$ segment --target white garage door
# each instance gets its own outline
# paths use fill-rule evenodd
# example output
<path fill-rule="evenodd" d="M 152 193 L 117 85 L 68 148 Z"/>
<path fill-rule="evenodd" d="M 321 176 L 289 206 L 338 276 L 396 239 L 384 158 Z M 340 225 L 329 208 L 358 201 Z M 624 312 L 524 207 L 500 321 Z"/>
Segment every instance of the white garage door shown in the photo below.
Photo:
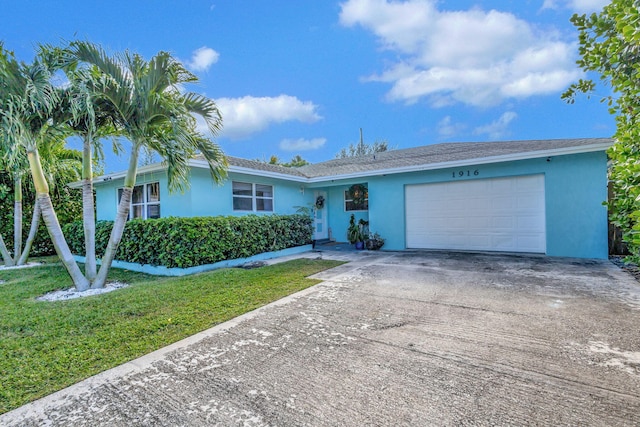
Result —
<path fill-rule="evenodd" d="M 482 179 L 432 184 L 408 185 L 405 190 L 406 210 L 406 248 L 448 249 L 545 253 L 546 249 L 544 175 L 525 176 L 491 179 Z"/>

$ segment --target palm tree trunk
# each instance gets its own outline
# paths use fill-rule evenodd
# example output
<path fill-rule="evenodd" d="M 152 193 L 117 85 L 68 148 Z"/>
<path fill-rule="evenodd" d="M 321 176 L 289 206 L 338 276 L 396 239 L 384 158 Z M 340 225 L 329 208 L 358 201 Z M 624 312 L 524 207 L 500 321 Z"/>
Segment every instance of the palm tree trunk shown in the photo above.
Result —
<path fill-rule="evenodd" d="M 119 203 L 116 216 L 111 234 L 104 255 L 101 260 L 101 265 L 96 279 L 92 285 L 92 288 L 101 288 L 105 286 L 108 272 L 115 257 L 129 214 L 133 189 L 135 185 L 137 171 L 137 167 L 139 148 L 135 143 L 131 154 L 128 171 L 125 179 L 121 199 Z"/>
<path fill-rule="evenodd" d="M 57 254 L 63 264 L 67 270 L 77 290 L 81 292 L 89 288 L 89 281 L 85 278 L 77 264 L 66 241 L 49 195 L 49 188 L 44 175 L 38 152 L 35 149 L 27 152 L 31 172 L 36 192 L 36 199 L 40 206 L 43 219 L 48 231 Z"/>
<path fill-rule="evenodd" d="M 85 242 L 85 274 L 90 283 L 94 282 L 97 274 L 95 240 L 95 231 L 96 229 L 92 174 L 91 136 L 85 136 L 83 144 L 83 159 L 82 182 L 83 218 L 83 222 Z"/>
<path fill-rule="evenodd" d="M 34 205 L 31 223 L 29 234 L 26 241 L 21 255 L 18 261 L 17 260 L 17 265 L 23 265 L 27 262 L 33 242 L 35 239 L 39 225 L 39 220 L 41 215 L 41 211 L 39 202 L 37 198 Z"/>
<path fill-rule="evenodd" d="M 5 266 L 11 266 L 15 265 L 14 261 L 5 244 L 4 240 L 0 234 L 0 252 L 2 256 L 4 263 Z"/>
<path fill-rule="evenodd" d="M 14 250 L 13 254 L 14 258 L 14 262 L 17 262 L 22 251 L 22 201 L 23 197 L 22 192 L 22 178 L 19 172 L 14 175 Z"/>

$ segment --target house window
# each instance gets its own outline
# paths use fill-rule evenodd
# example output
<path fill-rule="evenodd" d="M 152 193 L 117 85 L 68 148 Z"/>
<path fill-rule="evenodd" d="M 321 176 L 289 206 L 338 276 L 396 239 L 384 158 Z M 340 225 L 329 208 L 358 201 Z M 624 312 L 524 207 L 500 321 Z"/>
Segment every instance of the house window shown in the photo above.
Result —
<path fill-rule="evenodd" d="M 140 218 L 145 219 L 160 218 L 160 201 L 159 182 L 154 182 L 135 186 L 133 190 L 129 219 Z M 118 189 L 118 203 L 119 203 L 124 189 Z"/>
<path fill-rule="evenodd" d="M 368 188 L 366 184 L 355 184 L 344 191 L 345 211 L 368 211 Z"/>
<path fill-rule="evenodd" d="M 233 203 L 233 210 L 244 211 L 262 211 L 273 212 L 273 187 L 269 185 L 250 183 L 232 181 Z"/>

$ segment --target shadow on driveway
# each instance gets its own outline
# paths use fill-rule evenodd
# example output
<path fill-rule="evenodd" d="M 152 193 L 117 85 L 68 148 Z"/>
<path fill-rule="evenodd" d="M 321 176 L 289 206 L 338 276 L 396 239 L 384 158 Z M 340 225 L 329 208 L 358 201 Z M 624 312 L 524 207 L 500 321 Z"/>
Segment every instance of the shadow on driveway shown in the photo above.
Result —
<path fill-rule="evenodd" d="M 351 426 L 374 425 L 637 425 L 640 412 L 640 286 L 632 277 L 609 262 L 528 256 L 422 252 L 347 252 L 317 251 L 303 256 L 346 259 L 352 262 L 313 276 L 325 280 L 321 284 L 147 356 L 104 373 L 0 417 L 0 425 L 71 425 L 75 426 L 196 425 L 330 425 Z"/>

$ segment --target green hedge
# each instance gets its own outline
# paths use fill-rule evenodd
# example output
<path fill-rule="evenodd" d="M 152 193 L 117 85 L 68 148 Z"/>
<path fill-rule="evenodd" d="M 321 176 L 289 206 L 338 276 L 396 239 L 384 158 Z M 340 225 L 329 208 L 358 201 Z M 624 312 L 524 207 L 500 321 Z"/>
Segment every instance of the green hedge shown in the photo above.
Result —
<path fill-rule="evenodd" d="M 82 219 L 82 190 L 69 188 L 61 182 L 51 189 L 51 199 L 61 225 Z M 0 232 L 9 251 L 13 254 L 14 236 L 14 204 L 13 181 L 8 173 L 0 173 Z M 23 245 L 26 240 L 30 229 L 35 197 L 30 178 L 23 181 Z M 41 219 L 38 231 L 30 252 L 31 257 L 55 254 L 55 250 L 43 221 Z"/>
<path fill-rule="evenodd" d="M 312 219 L 307 216 L 297 215 L 251 215 L 239 217 L 205 217 L 183 218 L 174 217 L 144 220 L 139 219 L 128 221 L 116 256 L 117 260 L 149 265 L 184 268 L 208 264 L 230 259 L 244 258 L 266 252 L 275 251 L 311 243 L 312 233 Z M 84 255 L 84 238 L 82 221 L 65 225 L 64 232 L 72 252 L 78 255 Z M 113 225 L 113 221 L 98 221 L 96 227 L 96 249 L 99 258 L 103 254 Z"/>

